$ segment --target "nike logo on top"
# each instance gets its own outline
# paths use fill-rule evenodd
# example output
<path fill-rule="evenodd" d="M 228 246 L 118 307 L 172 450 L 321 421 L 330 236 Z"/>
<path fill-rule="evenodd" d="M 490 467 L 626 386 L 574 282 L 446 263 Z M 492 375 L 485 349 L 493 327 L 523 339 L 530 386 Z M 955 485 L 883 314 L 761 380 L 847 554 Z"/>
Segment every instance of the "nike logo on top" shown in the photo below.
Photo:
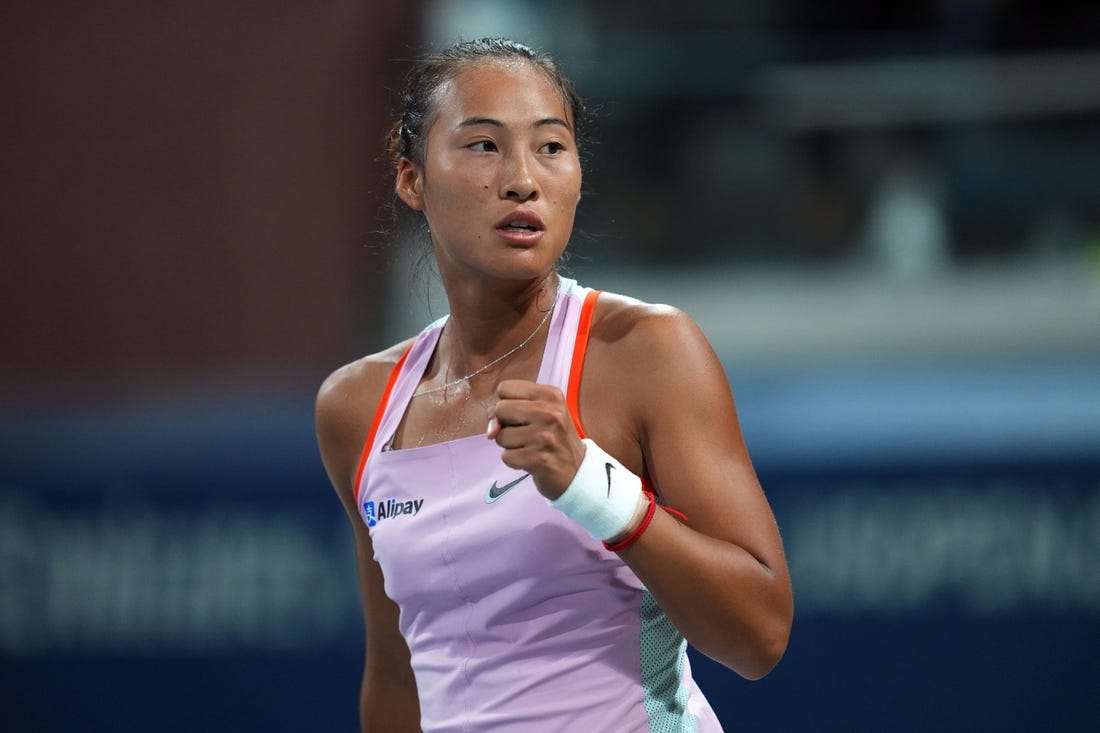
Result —
<path fill-rule="evenodd" d="M 531 475 L 527 472 L 518 478 L 499 487 L 495 481 L 489 489 L 484 499 L 485 503 L 490 504 L 494 502 L 515 486 Z"/>

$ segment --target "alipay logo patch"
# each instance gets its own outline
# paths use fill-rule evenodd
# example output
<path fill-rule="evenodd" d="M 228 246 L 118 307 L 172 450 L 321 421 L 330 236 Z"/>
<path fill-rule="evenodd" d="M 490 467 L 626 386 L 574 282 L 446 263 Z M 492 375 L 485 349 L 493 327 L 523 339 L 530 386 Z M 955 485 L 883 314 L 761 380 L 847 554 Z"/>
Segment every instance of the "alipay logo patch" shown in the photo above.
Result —
<path fill-rule="evenodd" d="M 364 501 L 363 506 L 363 514 L 368 527 L 374 527 L 380 521 L 401 516 L 414 516 L 418 514 L 425 500 L 419 499 L 404 501 L 400 501 L 393 499 L 389 499 L 376 503 L 372 500 Z"/>

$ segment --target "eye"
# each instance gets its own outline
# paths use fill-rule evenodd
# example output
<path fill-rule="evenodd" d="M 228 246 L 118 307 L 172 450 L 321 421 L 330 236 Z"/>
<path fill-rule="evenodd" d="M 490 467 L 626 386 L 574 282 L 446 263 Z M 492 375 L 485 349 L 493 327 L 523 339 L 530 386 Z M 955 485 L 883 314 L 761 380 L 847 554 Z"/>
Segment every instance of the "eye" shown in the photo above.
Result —
<path fill-rule="evenodd" d="M 471 144 L 468 147 L 476 152 L 496 152 L 498 149 L 495 143 L 490 140 L 482 140 Z"/>
<path fill-rule="evenodd" d="M 554 155 L 566 151 L 566 146 L 560 142 L 554 141 L 544 144 L 539 150 L 540 153 Z"/>

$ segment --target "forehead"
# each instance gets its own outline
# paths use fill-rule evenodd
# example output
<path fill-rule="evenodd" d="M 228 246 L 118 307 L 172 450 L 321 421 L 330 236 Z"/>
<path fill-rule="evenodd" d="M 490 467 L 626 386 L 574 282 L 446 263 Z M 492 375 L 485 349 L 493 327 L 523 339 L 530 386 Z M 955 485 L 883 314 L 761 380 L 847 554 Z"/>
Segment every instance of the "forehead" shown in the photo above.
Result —
<path fill-rule="evenodd" d="M 436 104 L 437 122 L 443 122 L 443 129 L 450 129 L 461 121 L 472 118 L 491 118 L 507 124 L 520 124 L 551 118 L 560 118 L 572 126 L 572 116 L 561 88 L 544 72 L 532 64 L 522 61 L 507 62 L 489 61 L 474 64 L 462 69 L 448 82 L 441 87 Z"/>

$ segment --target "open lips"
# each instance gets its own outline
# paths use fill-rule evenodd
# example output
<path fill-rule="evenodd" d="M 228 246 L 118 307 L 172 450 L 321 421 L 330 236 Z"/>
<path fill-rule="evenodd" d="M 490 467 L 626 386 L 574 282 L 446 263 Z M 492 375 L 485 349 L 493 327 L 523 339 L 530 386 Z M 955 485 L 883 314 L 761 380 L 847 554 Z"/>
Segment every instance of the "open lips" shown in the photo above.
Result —
<path fill-rule="evenodd" d="M 542 231 L 544 227 L 543 223 L 539 217 L 532 212 L 515 212 L 502 219 L 497 225 L 498 229 L 515 232 L 535 232 Z"/>

